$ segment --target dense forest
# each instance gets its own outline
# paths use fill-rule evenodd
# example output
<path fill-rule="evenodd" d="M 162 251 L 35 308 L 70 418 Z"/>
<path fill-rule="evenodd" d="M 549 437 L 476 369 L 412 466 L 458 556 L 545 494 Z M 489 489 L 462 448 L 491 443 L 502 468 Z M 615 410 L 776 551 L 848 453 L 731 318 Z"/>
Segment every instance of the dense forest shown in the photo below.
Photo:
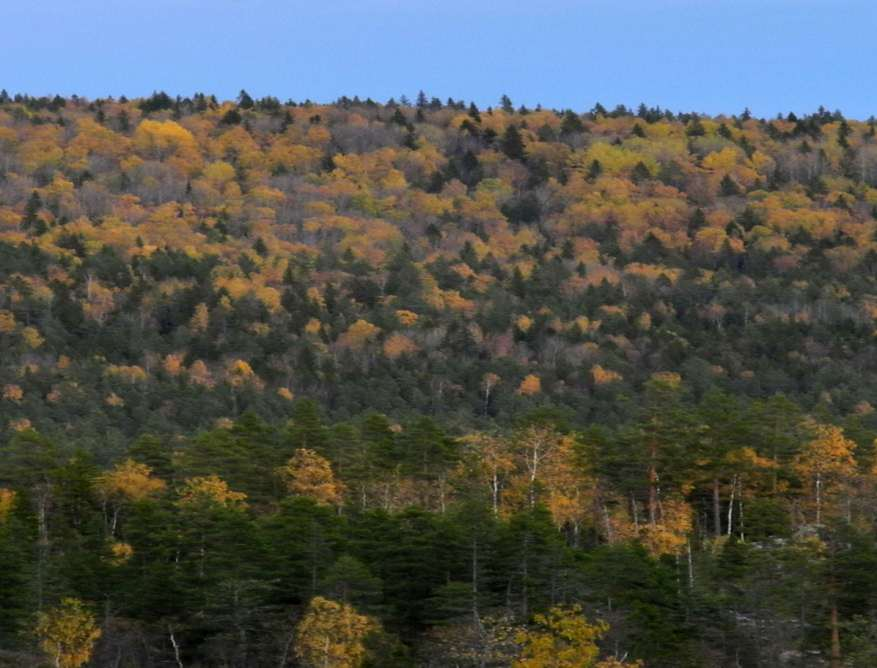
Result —
<path fill-rule="evenodd" d="M 517 107 L 506 96 L 491 108 L 425 96 L 380 102 L 343 97 L 332 104 L 210 96 L 101 99 L 13 96 L 2 91 L 0 112 L 0 666 L 295 667 L 735 668 L 874 667 L 877 656 L 877 120 L 857 121 L 827 110 L 768 119 L 595 106 L 588 112 Z"/>

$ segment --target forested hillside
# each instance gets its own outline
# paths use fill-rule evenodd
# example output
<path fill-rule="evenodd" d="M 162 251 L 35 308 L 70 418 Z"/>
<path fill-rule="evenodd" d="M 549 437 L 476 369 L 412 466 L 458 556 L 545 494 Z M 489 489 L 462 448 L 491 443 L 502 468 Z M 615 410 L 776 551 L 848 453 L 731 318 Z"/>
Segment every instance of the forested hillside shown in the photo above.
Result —
<path fill-rule="evenodd" d="M 877 124 L 822 110 L 804 117 L 700 116 L 651 108 L 578 111 L 517 108 L 505 97 L 494 109 L 424 96 L 383 103 L 343 98 L 330 105 L 252 98 L 244 91 L 233 103 L 211 97 L 122 99 L 0 97 L 0 665 L 125 666 L 368 666 L 665 667 L 874 666 L 877 662 L 877 354 Z"/>

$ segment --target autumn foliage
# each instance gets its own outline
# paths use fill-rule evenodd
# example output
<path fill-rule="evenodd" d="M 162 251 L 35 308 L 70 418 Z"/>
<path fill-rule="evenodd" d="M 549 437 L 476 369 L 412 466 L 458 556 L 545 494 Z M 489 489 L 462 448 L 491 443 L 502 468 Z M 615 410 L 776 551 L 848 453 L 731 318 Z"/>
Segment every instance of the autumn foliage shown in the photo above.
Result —
<path fill-rule="evenodd" d="M 0 663 L 86 665 L 519 666 L 688 668 L 779 665 L 800 660 L 835 666 L 875 666 L 877 533 L 877 123 L 821 109 L 805 116 L 700 115 L 647 107 L 579 110 L 515 107 L 507 97 L 488 109 L 456 100 L 339 98 L 334 104 L 256 99 L 243 92 L 234 102 L 208 96 L 87 99 L 0 97 Z"/>

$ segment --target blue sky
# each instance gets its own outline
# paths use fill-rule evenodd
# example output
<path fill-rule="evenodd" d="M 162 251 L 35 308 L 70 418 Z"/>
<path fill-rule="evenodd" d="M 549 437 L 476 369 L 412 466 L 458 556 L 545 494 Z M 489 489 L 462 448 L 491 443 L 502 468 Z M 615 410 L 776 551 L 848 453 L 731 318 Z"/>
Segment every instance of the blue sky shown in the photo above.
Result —
<path fill-rule="evenodd" d="M 12 92 L 140 96 L 157 89 L 185 95 L 199 90 L 232 99 L 242 87 L 257 96 L 330 101 L 344 94 L 384 100 L 423 89 L 430 95 L 494 104 L 504 92 L 517 103 L 586 110 L 598 101 L 607 106 L 644 103 L 677 110 L 734 113 L 748 106 L 758 115 L 815 110 L 820 104 L 860 119 L 877 113 L 873 68 L 877 51 L 877 3 L 858 0 L 578 0 L 532 0 L 528 2 L 345 0 L 0 0 L 0 86 Z"/>

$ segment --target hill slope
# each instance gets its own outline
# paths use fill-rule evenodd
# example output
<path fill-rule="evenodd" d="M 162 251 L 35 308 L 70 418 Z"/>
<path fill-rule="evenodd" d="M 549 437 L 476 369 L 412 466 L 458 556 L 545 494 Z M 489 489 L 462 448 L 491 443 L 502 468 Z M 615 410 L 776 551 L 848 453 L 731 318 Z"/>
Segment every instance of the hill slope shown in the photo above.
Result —
<path fill-rule="evenodd" d="M 422 97 L 412 105 L 343 99 L 330 106 L 241 97 L 221 104 L 209 97 L 106 100 L 14 98 L 0 95 L 0 665 L 39 665 L 44 655 L 101 666 L 544 666 L 565 655 L 576 665 L 615 668 L 640 659 L 650 668 L 798 665 L 873 666 L 877 632 L 876 519 L 877 147 L 874 125 L 822 111 L 804 118 L 698 117 L 653 109 L 572 111 L 484 109 Z"/>
<path fill-rule="evenodd" d="M 875 253 L 877 160 L 874 126 L 822 112 L 804 119 L 699 118 L 652 111 L 583 114 L 503 109 L 483 110 L 425 100 L 412 107 L 343 100 L 334 105 L 281 105 L 274 99 L 219 104 L 203 96 L 177 101 L 158 95 L 144 101 L 3 99 L 0 109 L 0 319 L 4 424 L 23 419 L 50 431 L 85 432 L 191 429 L 250 408 L 266 416 L 283 416 L 289 394 L 313 396 L 342 418 L 370 408 L 393 414 L 426 411 L 465 424 L 485 416 L 505 421 L 523 406 L 545 401 L 572 409 L 580 420 L 614 420 L 618 397 L 635 395 L 654 371 L 677 370 L 699 392 L 714 386 L 755 397 L 782 392 L 844 414 L 874 398 Z"/>

